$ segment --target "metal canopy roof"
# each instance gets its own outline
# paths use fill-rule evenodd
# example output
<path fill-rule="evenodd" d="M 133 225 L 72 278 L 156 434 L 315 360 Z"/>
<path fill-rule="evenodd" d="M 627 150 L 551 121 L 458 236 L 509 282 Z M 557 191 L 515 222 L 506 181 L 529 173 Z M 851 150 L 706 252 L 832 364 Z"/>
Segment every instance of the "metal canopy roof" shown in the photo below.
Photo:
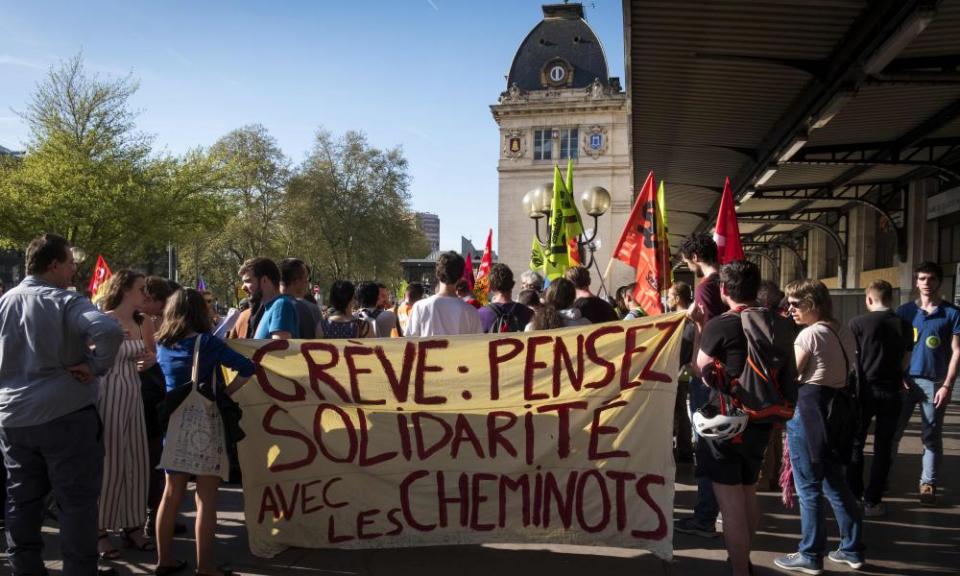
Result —
<path fill-rule="evenodd" d="M 844 207 L 867 204 L 881 211 L 891 192 L 899 193 L 907 180 L 934 175 L 945 181 L 960 180 L 960 0 L 820 0 L 688 1 L 624 0 L 628 84 L 632 101 L 632 147 L 635 189 L 652 169 L 665 182 L 673 248 L 688 234 L 712 227 L 724 178 L 729 176 L 740 205 L 741 232 L 747 242 L 789 242 L 806 228 L 821 228 Z"/>

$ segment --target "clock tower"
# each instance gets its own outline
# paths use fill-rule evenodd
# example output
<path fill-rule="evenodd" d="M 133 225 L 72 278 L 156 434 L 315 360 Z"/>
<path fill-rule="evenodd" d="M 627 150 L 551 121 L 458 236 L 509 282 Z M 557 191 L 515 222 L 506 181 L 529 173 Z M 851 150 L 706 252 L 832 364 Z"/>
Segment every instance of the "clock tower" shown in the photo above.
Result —
<path fill-rule="evenodd" d="M 574 195 L 576 199 L 589 187 L 600 186 L 608 190 L 612 198 L 611 209 L 599 219 L 595 256 L 595 266 L 591 271 L 594 292 L 600 288 L 600 276 L 607 266 L 611 253 L 629 214 L 632 198 L 629 141 L 629 103 L 618 78 L 608 76 L 607 63 L 601 43 L 585 20 L 582 4 L 543 5 L 543 18 L 521 43 L 514 57 L 504 90 L 491 110 L 500 130 L 498 245 L 500 260 L 510 266 L 516 276 L 528 269 L 535 226 L 521 208 L 521 200 L 528 191 L 553 180 L 554 165 L 559 165 L 564 174 L 571 159 L 574 166 Z M 632 281 L 632 270 L 621 265 L 614 265 L 607 289 L 611 294 L 619 286 Z M 592 220 L 584 214 L 584 227 L 592 227 Z M 541 221 L 541 238 L 546 241 L 544 227 Z"/>

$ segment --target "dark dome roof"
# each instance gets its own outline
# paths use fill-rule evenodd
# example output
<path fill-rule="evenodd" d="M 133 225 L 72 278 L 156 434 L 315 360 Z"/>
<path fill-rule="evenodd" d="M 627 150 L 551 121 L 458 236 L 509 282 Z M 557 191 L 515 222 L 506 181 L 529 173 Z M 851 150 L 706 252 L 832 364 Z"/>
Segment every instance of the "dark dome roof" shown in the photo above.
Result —
<path fill-rule="evenodd" d="M 547 64 L 561 59 L 572 73 L 572 81 L 568 76 L 560 87 L 571 88 L 584 88 L 591 85 L 596 78 L 604 85 L 608 84 L 607 65 L 602 46 L 593 31 L 583 18 L 582 4 L 543 5 L 544 19 L 531 31 L 521 44 L 513 60 L 508 79 L 507 86 L 515 84 L 522 90 L 540 90 L 550 87 L 543 82 Z"/>

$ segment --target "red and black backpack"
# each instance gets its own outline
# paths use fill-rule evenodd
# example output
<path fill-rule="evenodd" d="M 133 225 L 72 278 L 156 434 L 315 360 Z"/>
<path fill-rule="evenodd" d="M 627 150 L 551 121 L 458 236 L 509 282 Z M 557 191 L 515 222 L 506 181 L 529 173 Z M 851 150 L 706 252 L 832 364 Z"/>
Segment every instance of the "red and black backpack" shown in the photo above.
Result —
<path fill-rule="evenodd" d="M 720 397 L 728 396 L 734 405 L 747 414 L 751 422 L 766 423 L 783 423 L 793 417 L 797 398 L 797 372 L 793 347 L 793 331 L 789 320 L 780 317 L 761 307 L 746 307 L 725 313 L 739 316 L 747 344 L 747 357 L 742 373 L 738 375 L 728 374 L 724 364 L 717 359 L 710 370 L 704 375 L 706 383 L 720 392 Z"/>

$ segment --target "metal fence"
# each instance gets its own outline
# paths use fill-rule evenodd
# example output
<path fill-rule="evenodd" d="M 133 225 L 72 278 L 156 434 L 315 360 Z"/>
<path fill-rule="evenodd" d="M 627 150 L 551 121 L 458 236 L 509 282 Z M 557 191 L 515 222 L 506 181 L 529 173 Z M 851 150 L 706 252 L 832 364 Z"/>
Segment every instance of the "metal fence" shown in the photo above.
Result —
<path fill-rule="evenodd" d="M 864 289 L 834 289 L 830 291 L 833 305 L 834 317 L 845 325 L 853 318 L 866 312 L 866 307 L 864 293 Z M 893 299 L 894 307 L 896 307 L 900 301 L 900 289 L 896 287 L 893 291 Z"/>

